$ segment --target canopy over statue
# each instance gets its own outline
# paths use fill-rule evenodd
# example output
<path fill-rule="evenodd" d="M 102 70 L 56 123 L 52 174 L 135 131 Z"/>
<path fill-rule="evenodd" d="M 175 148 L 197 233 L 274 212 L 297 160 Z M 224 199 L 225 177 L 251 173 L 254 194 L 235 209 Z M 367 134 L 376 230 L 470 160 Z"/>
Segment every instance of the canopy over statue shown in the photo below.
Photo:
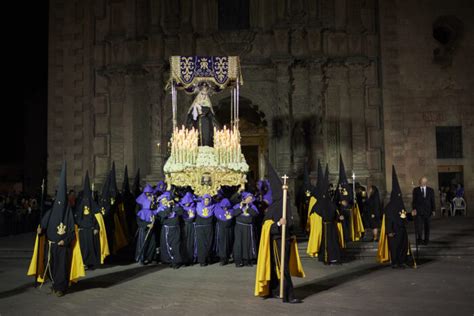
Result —
<path fill-rule="evenodd" d="M 234 87 L 243 84 L 240 68 L 240 61 L 238 56 L 172 56 L 170 60 L 171 71 L 168 86 L 174 83 L 177 89 L 182 89 L 189 93 L 194 93 L 198 84 L 204 81 L 210 85 L 211 89 L 217 92 L 225 89 L 229 87 Z"/>
<path fill-rule="evenodd" d="M 170 141 L 170 156 L 164 167 L 167 183 L 180 187 L 190 186 L 196 195 L 208 194 L 215 195 L 222 186 L 239 186 L 243 188 L 246 182 L 246 174 L 249 168 L 241 151 L 240 140 L 240 135 L 238 127 L 239 118 L 239 87 L 242 83 L 239 58 L 235 56 L 173 56 L 170 61 L 171 67 L 171 73 L 168 85 L 172 94 L 173 126 L 173 134 Z M 215 117 L 210 96 L 215 93 L 219 93 L 230 87 L 231 101 L 231 109 L 230 126 L 221 127 Z M 183 90 L 187 93 L 197 95 L 187 111 L 186 126 L 177 127 L 177 90 Z"/>

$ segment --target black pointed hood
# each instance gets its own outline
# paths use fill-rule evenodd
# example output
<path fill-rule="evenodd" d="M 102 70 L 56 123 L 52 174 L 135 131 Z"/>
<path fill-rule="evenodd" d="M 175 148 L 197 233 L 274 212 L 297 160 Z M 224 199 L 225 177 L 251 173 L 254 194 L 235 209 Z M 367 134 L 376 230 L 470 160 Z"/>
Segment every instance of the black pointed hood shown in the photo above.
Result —
<path fill-rule="evenodd" d="M 318 196 L 316 197 L 317 201 L 313 208 L 310 212 L 315 212 L 321 216 L 323 212 L 328 210 L 329 208 L 333 206 L 333 203 L 331 199 L 330 195 L 328 191 L 329 187 L 329 171 L 327 163 L 326 165 L 326 169 L 325 174 L 318 183 L 320 191 Z"/>
<path fill-rule="evenodd" d="M 127 165 L 125 165 L 124 176 L 124 178 L 122 186 L 122 193 L 129 193 L 130 191 L 130 187 L 128 174 L 128 170 Z"/>
<path fill-rule="evenodd" d="M 405 207 L 402 196 L 401 188 L 400 187 L 397 174 L 394 166 L 392 164 L 392 189 L 389 203 L 386 205 L 385 210 L 386 215 L 391 217 L 394 216 L 399 216 L 401 212 L 406 210 Z"/>
<path fill-rule="evenodd" d="M 307 161 L 305 161 L 303 171 L 303 184 L 305 191 L 307 190 L 311 190 L 311 183 L 309 175 L 309 169 Z"/>
<path fill-rule="evenodd" d="M 117 198 L 119 194 L 118 189 L 116 178 L 116 173 L 115 162 L 113 162 L 111 171 L 110 172 L 110 181 L 109 185 L 110 197 L 115 199 Z"/>
<path fill-rule="evenodd" d="M 45 214 L 45 218 L 42 219 L 41 227 L 46 229 L 47 238 L 52 241 L 56 242 L 65 238 L 69 234 L 74 231 L 74 220 L 72 211 L 68 204 L 67 189 L 66 163 L 64 160 L 57 189 L 56 197 L 53 205 L 50 211 Z"/>
<path fill-rule="evenodd" d="M 338 202 L 340 202 L 344 200 L 350 202 L 352 201 L 353 197 L 352 187 L 349 183 L 347 177 L 343 160 L 341 154 L 340 158 L 339 175 L 339 177 L 337 190 L 336 197 Z"/>
<path fill-rule="evenodd" d="M 314 193 L 320 192 L 321 190 L 321 185 L 323 181 L 323 177 L 324 177 L 321 163 L 319 159 L 318 158 L 317 171 L 317 175 L 316 192 Z"/>
<path fill-rule="evenodd" d="M 283 183 L 280 177 L 269 161 L 267 159 L 267 166 L 268 178 L 270 183 L 270 187 L 272 191 L 272 204 L 268 208 L 267 212 L 265 213 L 264 220 L 271 219 L 276 222 L 282 217 L 283 212 L 282 208 L 283 202 L 283 191 L 282 187 Z M 286 217 L 289 224 L 292 217 L 292 213 L 289 201 L 289 195 L 287 195 L 287 210 Z"/>
<path fill-rule="evenodd" d="M 111 200 L 110 191 L 110 178 L 111 174 L 109 173 L 105 180 L 105 181 L 102 188 L 102 193 L 100 197 L 99 204 L 99 205 L 107 210 L 110 208 L 110 198 Z"/>
<path fill-rule="evenodd" d="M 94 201 L 93 196 L 91 189 L 91 187 L 89 175 L 87 170 L 84 180 L 84 181 L 81 200 L 79 202 L 76 206 L 76 216 L 81 216 L 86 215 L 88 214 L 84 214 L 85 210 L 84 208 L 87 207 L 90 214 L 95 214 L 98 210 L 98 206 L 96 202 Z"/>
<path fill-rule="evenodd" d="M 135 197 L 137 197 L 141 194 L 140 185 L 140 170 L 138 167 L 136 174 L 133 184 L 132 191 L 133 189 L 132 193 L 133 193 Z"/>

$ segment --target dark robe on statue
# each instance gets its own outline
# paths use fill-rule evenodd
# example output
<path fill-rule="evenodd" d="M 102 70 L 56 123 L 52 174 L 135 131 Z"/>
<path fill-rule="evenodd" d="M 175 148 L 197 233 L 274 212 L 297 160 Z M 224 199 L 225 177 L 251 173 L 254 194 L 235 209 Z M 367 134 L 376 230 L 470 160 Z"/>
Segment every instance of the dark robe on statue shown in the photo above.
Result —
<path fill-rule="evenodd" d="M 199 92 L 196 96 L 188 112 L 187 120 L 186 125 L 188 129 L 193 127 L 198 131 L 199 135 L 199 146 L 213 146 L 214 127 L 218 125 L 213 111 L 211 102 L 209 96 L 209 87 L 206 83 L 202 83 L 199 88 Z"/>
<path fill-rule="evenodd" d="M 211 204 L 211 196 L 206 193 L 200 200 L 197 204 L 196 209 L 196 215 L 195 230 L 196 238 L 197 256 L 197 260 L 202 267 L 210 263 L 211 263 L 214 229 L 214 209 L 215 205 Z"/>
<path fill-rule="evenodd" d="M 234 215 L 236 219 L 236 224 L 234 230 L 234 236 L 233 255 L 236 266 L 240 267 L 245 265 L 252 266 L 253 261 L 257 258 L 257 253 L 254 222 L 254 218 L 258 215 L 258 211 L 252 200 L 249 204 L 240 203 L 234 206 Z M 245 192 L 242 195 L 242 201 L 252 194 Z"/>

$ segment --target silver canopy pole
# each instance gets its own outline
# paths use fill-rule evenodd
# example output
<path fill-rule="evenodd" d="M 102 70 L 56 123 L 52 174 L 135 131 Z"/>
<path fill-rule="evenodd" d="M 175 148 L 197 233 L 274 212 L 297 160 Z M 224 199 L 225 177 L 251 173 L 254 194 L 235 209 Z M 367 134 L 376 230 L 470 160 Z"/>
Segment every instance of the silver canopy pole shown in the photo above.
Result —
<path fill-rule="evenodd" d="M 177 93 L 175 83 L 174 81 L 172 84 L 172 114 L 173 126 L 173 130 L 175 130 L 177 126 Z"/>

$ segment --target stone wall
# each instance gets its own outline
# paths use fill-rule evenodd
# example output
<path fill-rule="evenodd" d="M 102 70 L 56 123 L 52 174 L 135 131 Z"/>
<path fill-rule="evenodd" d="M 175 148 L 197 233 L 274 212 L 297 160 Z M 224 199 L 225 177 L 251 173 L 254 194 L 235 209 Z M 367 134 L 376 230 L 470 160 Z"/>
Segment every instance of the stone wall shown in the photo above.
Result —
<path fill-rule="evenodd" d="M 470 201 L 474 196 L 474 89 L 473 65 L 474 47 L 474 20 L 474 9 L 470 0 L 442 1 L 411 1 L 380 1 L 382 79 L 383 81 L 383 106 L 385 149 L 385 156 L 387 187 L 391 188 L 391 164 L 396 166 L 401 186 L 407 200 L 410 198 L 413 185 L 417 185 L 419 177 L 426 175 L 434 189 L 438 190 L 438 166 L 449 165 L 462 165 L 464 170 L 464 182 L 467 196 Z M 433 36 L 433 23 L 441 16 L 449 16 L 458 18 L 464 24 L 464 33 L 454 47 L 451 66 L 434 62 L 433 50 L 440 46 Z M 437 159 L 435 126 L 462 126 L 463 134 L 463 159 Z"/>
<path fill-rule="evenodd" d="M 51 0 L 51 7 L 48 125 L 48 166 L 50 191 L 54 187 L 61 159 L 69 161 L 69 183 L 78 187 L 87 169 L 95 183 L 101 183 L 114 160 L 120 182 L 124 165 L 128 165 L 131 177 L 138 166 L 150 182 L 162 177 L 162 166 L 167 156 L 167 144 L 171 131 L 171 110 L 169 93 L 164 90 L 169 68 L 168 60 L 171 55 L 183 54 L 210 55 L 240 55 L 245 84 L 240 92 L 265 114 L 269 136 L 269 158 L 280 172 L 289 174 L 293 180 L 301 174 L 304 161 L 311 157 L 311 169 L 315 171 L 318 157 L 329 164 L 333 181 L 338 173 L 338 156 L 342 153 L 348 172 L 354 170 L 362 183 L 369 181 L 385 189 L 384 153 L 377 2 L 373 0 L 330 0 L 308 1 L 264 0 L 250 1 L 250 29 L 237 31 L 218 31 L 217 1 L 207 0 L 194 1 L 156 0 L 73 1 Z M 191 98 L 179 94 L 179 113 L 184 114 L 191 102 Z M 213 97 L 215 104 L 229 95 L 224 93 Z"/>

